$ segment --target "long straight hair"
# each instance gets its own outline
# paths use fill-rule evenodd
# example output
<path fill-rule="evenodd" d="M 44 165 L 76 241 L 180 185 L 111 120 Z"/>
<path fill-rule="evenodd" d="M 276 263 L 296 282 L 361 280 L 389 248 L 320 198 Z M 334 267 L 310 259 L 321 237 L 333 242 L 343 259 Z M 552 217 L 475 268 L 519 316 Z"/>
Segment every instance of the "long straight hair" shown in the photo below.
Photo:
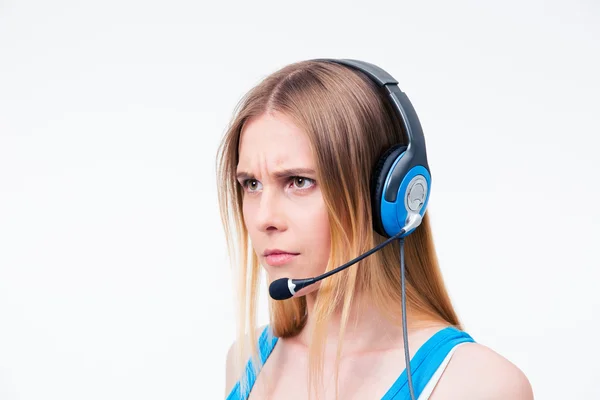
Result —
<path fill-rule="evenodd" d="M 406 138 L 400 127 L 398 117 L 379 87 L 360 72 L 327 61 L 300 61 L 286 66 L 265 78 L 241 99 L 219 147 L 217 158 L 217 177 L 220 211 L 237 288 L 237 370 L 242 373 L 247 354 L 251 357 L 257 373 L 262 366 L 257 355 L 257 307 L 260 278 L 260 264 L 250 244 L 242 213 L 243 192 L 235 178 L 239 155 L 239 139 L 247 120 L 268 113 L 283 113 L 307 134 L 315 158 L 317 177 L 330 221 L 331 250 L 326 270 L 330 270 L 367 251 L 386 239 L 373 230 L 370 187 L 372 171 L 382 153 L 395 144 L 406 144 Z M 322 281 L 311 314 L 318 322 L 314 327 L 309 348 L 309 366 L 308 381 L 309 393 L 316 392 L 322 383 L 323 355 L 327 322 L 333 313 L 341 311 L 342 319 L 340 327 L 335 373 L 336 395 L 341 347 L 355 293 L 364 293 L 377 308 L 394 323 L 401 324 L 401 293 L 400 289 L 399 244 L 395 241 L 347 270 Z M 405 240 L 407 295 L 407 312 L 420 316 L 421 321 L 442 322 L 462 329 L 445 287 L 439 267 L 431 231 L 429 214 L 425 214 L 422 224 Z M 308 311 L 305 297 L 279 301 L 269 300 L 271 335 L 282 338 L 294 337 L 304 328 Z M 241 376 L 241 390 L 247 390 L 248 382 Z"/>

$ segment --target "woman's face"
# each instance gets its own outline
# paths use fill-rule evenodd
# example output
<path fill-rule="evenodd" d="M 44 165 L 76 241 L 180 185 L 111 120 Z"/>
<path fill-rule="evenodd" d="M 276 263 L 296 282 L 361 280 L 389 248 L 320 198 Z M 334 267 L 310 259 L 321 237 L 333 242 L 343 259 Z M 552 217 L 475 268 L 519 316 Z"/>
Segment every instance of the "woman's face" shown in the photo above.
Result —
<path fill-rule="evenodd" d="M 330 251 L 330 228 L 327 210 L 320 189 L 320 183 L 316 182 L 315 163 L 307 135 L 282 113 L 272 113 L 253 118 L 247 122 L 241 134 L 237 172 L 237 180 L 243 187 L 243 217 L 256 255 L 266 271 L 270 282 L 280 278 L 307 278 L 319 275 L 325 271 Z M 299 291 L 297 295 L 305 295 L 317 289 L 318 283 Z"/>

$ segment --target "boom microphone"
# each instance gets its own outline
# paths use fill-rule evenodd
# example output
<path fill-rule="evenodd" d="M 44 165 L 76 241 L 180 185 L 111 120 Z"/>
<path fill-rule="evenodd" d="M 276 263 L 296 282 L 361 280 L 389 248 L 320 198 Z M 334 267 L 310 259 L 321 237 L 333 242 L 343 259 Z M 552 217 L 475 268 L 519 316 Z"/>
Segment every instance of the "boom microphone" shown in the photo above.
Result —
<path fill-rule="evenodd" d="M 413 214 L 409 216 L 409 221 L 405 227 L 398 233 L 372 249 L 343 265 L 316 277 L 304 279 L 299 279 L 281 278 L 272 282 L 269 287 L 269 295 L 275 300 L 284 300 L 292 297 L 301 289 L 339 272 L 356 263 L 368 256 L 384 247 L 393 241 L 402 237 L 404 233 L 413 229 L 420 225 L 422 218 L 421 214 Z"/>

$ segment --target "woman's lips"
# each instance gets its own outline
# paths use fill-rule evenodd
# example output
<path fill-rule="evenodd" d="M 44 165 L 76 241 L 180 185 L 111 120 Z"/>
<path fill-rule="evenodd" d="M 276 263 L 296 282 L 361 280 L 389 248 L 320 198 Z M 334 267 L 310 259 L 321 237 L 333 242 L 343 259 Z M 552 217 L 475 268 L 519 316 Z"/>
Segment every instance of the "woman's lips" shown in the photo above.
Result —
<path fill-rule="evenodd" d="M 289 262 L 295 258 L 298 254 L 284 253 L 278 253 L 276 254 L 272 254 L 265 256 L 265 259 L 268 264 L 272 266 L 280 266 L 285 264 Z"/>

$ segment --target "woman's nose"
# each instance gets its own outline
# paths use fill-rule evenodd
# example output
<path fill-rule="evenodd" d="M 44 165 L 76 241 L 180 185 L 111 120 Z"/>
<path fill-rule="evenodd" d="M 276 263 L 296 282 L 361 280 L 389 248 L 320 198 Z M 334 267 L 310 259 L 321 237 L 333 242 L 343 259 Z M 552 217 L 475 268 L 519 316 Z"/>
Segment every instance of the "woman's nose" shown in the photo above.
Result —
<path fill-rule="evenodd" d="M 266 232 L 276 230 L 285 230 L 285 214 L 283 197 L 274 190 L 264 189 L 260 197 L 256 218 L 256 222 L 258 226 L 259 230 Z"/>

